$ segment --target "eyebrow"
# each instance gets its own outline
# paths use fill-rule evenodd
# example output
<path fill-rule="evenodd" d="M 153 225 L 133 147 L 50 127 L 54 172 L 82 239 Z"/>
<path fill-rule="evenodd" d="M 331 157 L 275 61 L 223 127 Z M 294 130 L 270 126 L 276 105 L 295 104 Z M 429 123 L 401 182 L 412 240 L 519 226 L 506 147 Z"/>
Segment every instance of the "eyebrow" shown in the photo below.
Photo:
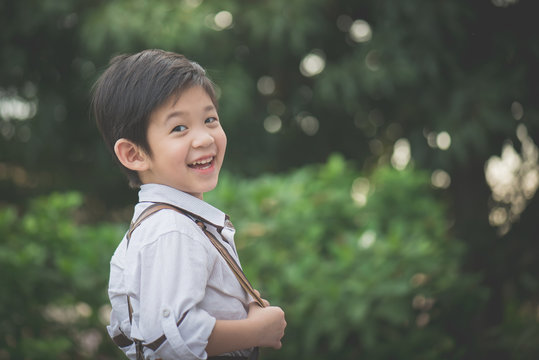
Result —
<path fill-rule="evenodd" d="M 172 118 L 176 117 L 180 117 L 185 116 L 186 112 L 182 111 L 175 111 L 169 114 L 168 114 L 165 120 L 165 123 L 169 121 Z M 202 110 L 206 113 L 210 112 L 216 109 L 214 105 L 208 105 Z"/>

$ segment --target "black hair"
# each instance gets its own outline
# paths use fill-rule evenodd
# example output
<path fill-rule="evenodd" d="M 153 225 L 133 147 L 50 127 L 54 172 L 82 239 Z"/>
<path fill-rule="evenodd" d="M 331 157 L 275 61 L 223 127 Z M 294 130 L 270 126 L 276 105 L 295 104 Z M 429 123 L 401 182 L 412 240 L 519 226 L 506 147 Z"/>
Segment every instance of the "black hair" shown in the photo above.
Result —
<path fill-rule="evenodd" d="M 92 111 L 99 129 L 107 146 L 119 164 L 126 173 L 130 186 L 134 188 L 140 187 L 141 181 L 137 172 L 126 168 L 120 163 L 114 153 L 114 145 L 121 137 L 130 140 L 151 156 L 151 151 L 147 138 L 147 131 L 152 113 L 172 97 L 179 98 L 182 92 L 194 86 L 201 86 L 206 92 L 217 109 L 217 104 L 213 82 L 206 76 L 205 70 L 198 64 L 179 54 L 156 49 L 150 49 L 134 54 L 125 54 L 114 57 L 110 62 L 108 67 L 96 82 L 92 90 Z"/>

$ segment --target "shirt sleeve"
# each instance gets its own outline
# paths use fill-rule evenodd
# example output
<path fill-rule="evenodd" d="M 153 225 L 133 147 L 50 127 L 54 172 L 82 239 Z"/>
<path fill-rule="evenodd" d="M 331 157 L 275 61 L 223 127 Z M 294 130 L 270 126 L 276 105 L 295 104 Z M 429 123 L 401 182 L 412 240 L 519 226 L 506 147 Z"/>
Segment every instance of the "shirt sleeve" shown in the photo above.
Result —
<path fill-rule="evenodd" d="M 164 360 L 169 359 L 203 359 L 207 357 L 205 349 L 216 320 L 200 307 L 200 303 L 204 298 L 208 277 L 211 272 L 212 264 L 211 258 L 206 247 L 198 239 L 181 232 L 173 231 L 162 235 L 155 241 L 141 248 L 138 257 L 138 276 L 140 280 L 139 297 L 138 331 L 146 343 L 152 342 L 164 334 L 167 340 L 154 353 L 148 354 Z M 180 325 L 176 323 L 181 319 Z"/>

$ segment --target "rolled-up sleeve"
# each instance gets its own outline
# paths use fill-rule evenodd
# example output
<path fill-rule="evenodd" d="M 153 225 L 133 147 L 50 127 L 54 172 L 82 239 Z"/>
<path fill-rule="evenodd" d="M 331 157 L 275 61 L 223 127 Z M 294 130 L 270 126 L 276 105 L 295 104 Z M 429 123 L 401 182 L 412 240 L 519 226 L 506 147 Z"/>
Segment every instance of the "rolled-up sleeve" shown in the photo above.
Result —
<path fill-rule="evenodd" d="M 155 241 L 140 249 L 138 259 L 139 294 L 137 331 L 146 343 L 151 343 L 164 334 L 167 340 L 154 352 L 148 349 L 144 350 L 149 358 L 174 359 L 205 359 L 207 356 L 205 351 L 209 337 L 215 325 L 216 319 L 198 306 L 204 298 L 208 277 L 211 271 L 213 262 L 206 246 L 195 238 L 184 233 L 174 231 L 162 235 Z"/>
<path fill-rule="evenodd" d="M 206 359 L 206 354 L 205 349 L 207 345 L 207 341 L 215 324 L 215 319 L 202 310 L 196 309 L 188 312 L 178 328 L 174 317 L 168 314 L 168 310 L 164 308 L 162 316 L 162 327 L 168 343 L 163 344 L 156 352 L 157 358 L 168 359 Z M 207 326 L 196 326 L 202 322 Z"/>

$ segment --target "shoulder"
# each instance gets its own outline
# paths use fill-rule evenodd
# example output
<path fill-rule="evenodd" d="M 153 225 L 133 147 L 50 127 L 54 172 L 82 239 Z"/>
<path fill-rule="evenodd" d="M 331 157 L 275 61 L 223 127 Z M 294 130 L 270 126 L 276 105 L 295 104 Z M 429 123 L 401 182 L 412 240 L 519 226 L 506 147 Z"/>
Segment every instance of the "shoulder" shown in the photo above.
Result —
<path fill-rule="evenodd" d="M 165 238 L 170 239 L 170 238 L 187 239 L 205 244 L 204 239 L 204 234 L 192 218 L 173 209 L 166 208 L 158 211 L 145 219 L 132 233 L 130 242 L 134 245 L 139 248 L 151 245 L 161 239 Z"/>

